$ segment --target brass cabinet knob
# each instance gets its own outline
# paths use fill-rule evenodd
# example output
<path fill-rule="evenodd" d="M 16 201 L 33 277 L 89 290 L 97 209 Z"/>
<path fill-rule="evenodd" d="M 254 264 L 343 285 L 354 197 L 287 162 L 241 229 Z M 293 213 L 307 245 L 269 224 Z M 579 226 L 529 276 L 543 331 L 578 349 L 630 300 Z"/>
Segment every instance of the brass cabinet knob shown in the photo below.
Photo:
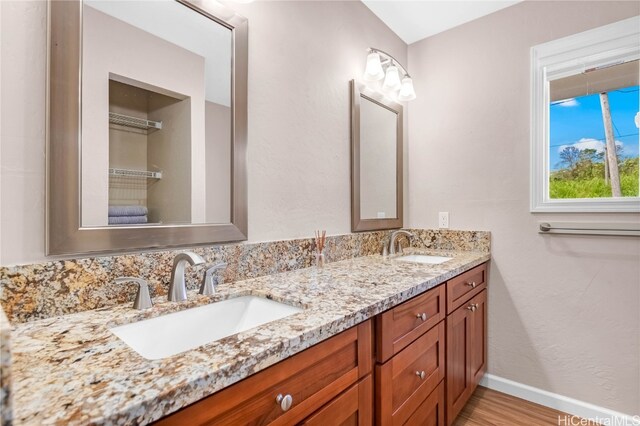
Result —
<path fill-rule="evenodd" d="M 288 394 L 283 396 L 282 394 L 278 394 L 276 398 L 276 401 L 280 406 L 283 412 L 284 412 L 288 411 L 291 407 L 293 403 L 293 399 L 291 395 Z"/>
<path fill-rule="evenodd" d="M 475 288 L 477 285 L 475 281 L 471 281 L 473 282 L 466 282 L 465 284 L 470 287 Z"/>
<path fill-rule="evenodd" d="M 416 314 L 416 318 L 421 319 L 423 322 L 426 321 L 427 317 L 426 313 L 418 313 L 420 314 Z"/>
<path fill-rule="evenodd" d="M 475 312 L 475 311 L 477 307 L 477 305 L 475 304 L 470 304 L 466 309 L 471 311 L 474 312 Z"/>

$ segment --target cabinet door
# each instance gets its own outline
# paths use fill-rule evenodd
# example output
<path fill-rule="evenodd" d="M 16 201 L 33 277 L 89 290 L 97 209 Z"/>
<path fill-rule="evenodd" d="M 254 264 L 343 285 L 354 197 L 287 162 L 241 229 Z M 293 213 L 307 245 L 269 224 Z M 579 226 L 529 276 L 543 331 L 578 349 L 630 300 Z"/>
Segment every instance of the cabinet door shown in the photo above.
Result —
<path fill-rule="evenodd" d="M 470 313 L 471 321 L 471 335 L 470 354 L 469 358 L 472 388 L 470 392 L 473 392 L 483 376 L 486 370 L 486 356 L 487 352 L 486 341 L 487 319 L 487 292 L 485 290 L 473 298 L 470 302 L 476 308 Z"/>
<path fill-rule="evenodd" d="M 370 374 L 358 383 L 354 385 L 309 417 L 301 424 L 307 426 L 324 426 L 328 425 L 345 426 L 371 426 L 372 422 L 373 394 L 373 380 Z"/>
<path fill-rule="evenodd" d="M 447 332 L 446 341 L 447 363 L 447 424 L 451 425 L 474 391 L 486 370 L 486 356 L 487 352 L 486 343 L 487 305 L 486 290 L 483 290 L 447 317 Z"/>
<path fill-rule="evenodd" d="M 445 385 L 443 380 L 423 402 L 407 421 L 405 425 L 436 426 L 445 426 L 445 410 L 444 406 L 445 400 Z"/>
<path fill-rule="evenodd" d="M 470 365 L 468 358 L 472 341 L 472 317 L 471 304 L 469 303 L 457 309 L 447 317 L 446 322 L 447 327 L 446 340 L 446 354 L 447 424 L 451 425 L 456 417 L 467 401 L 471 393 L 471 376 Z"/>

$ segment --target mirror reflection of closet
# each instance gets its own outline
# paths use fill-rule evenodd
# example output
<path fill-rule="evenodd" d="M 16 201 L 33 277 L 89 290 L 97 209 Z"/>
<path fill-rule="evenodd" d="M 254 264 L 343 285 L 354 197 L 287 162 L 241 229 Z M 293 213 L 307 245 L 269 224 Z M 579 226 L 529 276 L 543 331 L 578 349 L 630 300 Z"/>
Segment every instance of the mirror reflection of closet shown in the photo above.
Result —
<path fill-rule="evenodd" d="M 231 133 L 232 35 L 229 29 L 177 2 L 159 2 L 83 0 L 82 86 L 84 95 L 82 102 L 82 227 L 177 225 L 231 222 L 231 189 L 232 137 Z"/>

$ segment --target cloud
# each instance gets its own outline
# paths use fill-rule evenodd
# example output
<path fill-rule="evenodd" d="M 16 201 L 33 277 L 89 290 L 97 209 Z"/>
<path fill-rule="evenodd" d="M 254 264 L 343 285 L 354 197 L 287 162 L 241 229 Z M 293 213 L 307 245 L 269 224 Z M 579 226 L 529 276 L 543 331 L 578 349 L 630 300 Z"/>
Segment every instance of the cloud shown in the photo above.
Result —
<path fill-rule="evenodd" d="M 580 104 L 575 98 L 571 98 L 569 99 L 561 100 L 553 103 L 556 105 L 562 107 L 572 107 L 579 106 Z"/>
<path fill-rule="evenodd" d="M 577 142 L 573 144 L 569 145 L 563 145 L 558 148 L 558 152 L 563 151 L 566 147 L 572 146 L 580 150 L 593 149 L 599 153 L 603 152 L 605 147 L 605 143 L 599 140 L 591 138 L 582 138 Z M 623 142 L 616 140 L 614 145 L 620 146 L 624 146 Z"/>

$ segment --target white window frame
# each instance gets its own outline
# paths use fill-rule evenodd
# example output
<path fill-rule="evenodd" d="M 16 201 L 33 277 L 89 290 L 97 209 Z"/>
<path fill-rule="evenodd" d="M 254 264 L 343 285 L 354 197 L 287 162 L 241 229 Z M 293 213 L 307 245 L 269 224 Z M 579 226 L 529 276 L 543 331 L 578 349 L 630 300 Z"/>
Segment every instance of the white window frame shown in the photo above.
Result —
<path fill-rule="evenodd" d="M 549 81 L 577 74 L 589 68 L 629 61 L 640 58 L 640 15 L 615 23 L 532 47 L 531 52 L 531 151 L 530 212 L 640 212 L 640 197 L 571 199 L 549 199 L 549 106 L 550 102 Z"/>

